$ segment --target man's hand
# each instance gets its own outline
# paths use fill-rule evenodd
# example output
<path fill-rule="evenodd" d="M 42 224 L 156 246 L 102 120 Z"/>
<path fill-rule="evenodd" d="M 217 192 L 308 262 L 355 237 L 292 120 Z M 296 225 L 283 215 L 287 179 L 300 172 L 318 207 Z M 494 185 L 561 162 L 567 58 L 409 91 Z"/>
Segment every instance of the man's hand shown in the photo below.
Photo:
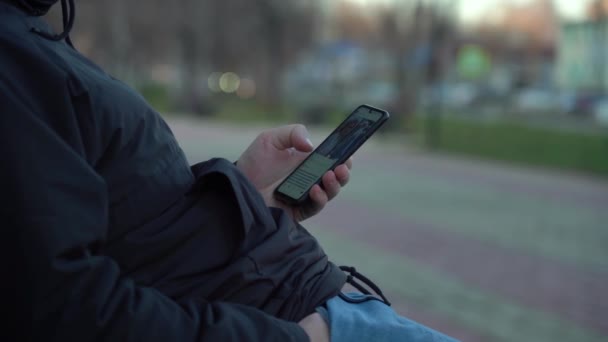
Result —
<path fill-rule="evenodd" d="M 304 125 L 289 125 L 268 130 L 261 133 L 241 156 L 237 162 L 237 166 L 245 175 L 262 195 L 267 206 L 283 208 L 297 221 L 302 221 L 321 211 L 326 204 L 339 193 L 341 187 L 345 185 L 348 181 L 352 164 L 350 159 L 344 164 L 339 166 L 333 171 L 328 171 L 322 178 L 323 189 L 318 185 L 314 185 L 309 193 L 311 201 L 307 204 L 297 207 L 291 207 L 275 199 L 272 193 L 282 180 L 302 162 L 313 149 L 313 145 L 308 138 L 308 133 Z"/>
<path fill-rule="evenodd" d="M 327 324 L 323 318 L 319 313 L 314 313 L 304 318 L 298 323 L 305 331 L 308 335 L 311 342 L 330 342 L 330 333 L 329 328 Z"/>

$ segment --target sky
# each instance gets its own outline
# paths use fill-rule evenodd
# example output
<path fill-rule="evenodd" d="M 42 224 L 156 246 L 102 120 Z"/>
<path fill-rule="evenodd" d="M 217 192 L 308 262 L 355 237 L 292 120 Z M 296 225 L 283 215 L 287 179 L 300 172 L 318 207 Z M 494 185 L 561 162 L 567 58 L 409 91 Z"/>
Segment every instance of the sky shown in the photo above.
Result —
<path fill-rule="evenodd" d="M 525 4 L 533 0 L 451 0 L 459 2 L 458 3 L 460 18 L 465 22 L 470 23 L 476 21 L 492 12 L 492 8 L 502 3 Z M 574 20 L 582 18 L 587 7 L 592 0 L 553 0 L 560 16 L 568 20 Z M 348 0 L 350 1 L 362 4 L 394 3 L 397 1 L 416 1 L 414 0 Z M 441 0 L 447 2 L 450 0 Z"/>
<path fill-rule="evenodd" d="M 460 0 L 460 18 L 466 22 L 476 21 L 481 17 L 489 13 L 494 6 L 501 3 L 523 4 L 531 2 L 531 0 Z M 581 19 L 584 15 L 586 9 L 591 1 L 592 0 L 554 0 L 559 15 L 565 19 L 572 20 Z"/>

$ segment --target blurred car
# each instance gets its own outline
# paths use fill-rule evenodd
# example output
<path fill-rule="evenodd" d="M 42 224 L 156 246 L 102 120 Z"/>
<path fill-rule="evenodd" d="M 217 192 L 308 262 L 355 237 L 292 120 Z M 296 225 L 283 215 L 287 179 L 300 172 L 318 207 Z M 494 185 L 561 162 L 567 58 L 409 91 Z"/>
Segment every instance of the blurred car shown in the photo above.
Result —
<path fill-rule="evenodd" d="M 388 82 L 373 82 L 368 85 L 367 90 L 367 95 L 371 102 L 379 104 L 385 104 L 393 102 L 398 95 L 398 90 L 396 86 L 392 83 Z"/>
<path fill-rule="evenodd" d="M 595 122 L 602 126 L 608 127 L 608 98 L 605 97 L 600 100 L 597 101 L 593 106 L 593 118 Z"/>
<path fill-rule="evenodd" d="M 593 93 L 579 93 L 574 95 L 571 105 L 567 113 L 579 117 L 586 118 L 594 116 L 596 110 L 595 108 L 608 98 L 605 94 L 592 92 Z"/>
<path fill-rule="evenodd" d="M 467 83 L 455 83 L 457 84 L 449 85 L 445 86 L 444 91 L 444 103 L 448 106 L 456 108 L 464 108 L 469 106 L 473 104 L 478 97 L 480 96 L 480 92 L 477 86 Z"/>
<path fill-rule="evenodd" d="M 479 87 L 473 84 L 461 82 L 463 83 L 449 83 L 438 85 L 425 87 L 420 94 L 420 103 L 422 106 L 441 105 L 451 108 L 464 108 L 469 107 L 477 101 L 481 93 Z"/>
<path fill-rule="evenodd" d="M 537 88 L 526 88 L 519 91 L 515 94 L 513 104 L 516 110 L 523 113 L 545 113 L 562 111 L 562 103 L 560 100 L 560 94 L 557 92 L 549 89 Z"/>

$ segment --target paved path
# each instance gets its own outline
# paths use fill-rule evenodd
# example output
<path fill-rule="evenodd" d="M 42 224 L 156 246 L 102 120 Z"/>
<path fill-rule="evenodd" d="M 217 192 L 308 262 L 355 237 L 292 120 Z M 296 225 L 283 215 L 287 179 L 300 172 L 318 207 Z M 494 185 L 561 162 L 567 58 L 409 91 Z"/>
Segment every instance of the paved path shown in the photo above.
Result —
<path fill-rule="evenodd" d="M 458 157 L 424 153 L 395 142 L 375 138 L 356 154 L 352 180 L 338 200 L 330 204 L 323 214 L 305 223 L 321 241 L 330 256 L 368 268 L 359 270 L 370 273 L 393 297 L 398 311 L 467 341 L 552 341 L 599 341 L 608 336 L 608 180 L 574 173 L 522 167 Z M 264 126 L 244 127 L 175 118 L 169 122 L 192 163 L 217 156 L 234 160 Z M 327 131 L 311 129 L 317 143 Z"/>

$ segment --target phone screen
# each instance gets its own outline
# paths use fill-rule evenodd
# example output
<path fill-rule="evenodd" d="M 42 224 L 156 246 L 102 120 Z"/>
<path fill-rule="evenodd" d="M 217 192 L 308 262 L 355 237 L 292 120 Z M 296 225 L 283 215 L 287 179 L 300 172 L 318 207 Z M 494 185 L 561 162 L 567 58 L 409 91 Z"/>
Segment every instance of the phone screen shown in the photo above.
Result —
<path fill-rule="evenodd" d="M 291 175 L 278 187 L 277 191 L 293 199 L 299 199 L 304 195 L 308 193 L 313 185 L 318 182 L 323 175 L 333 167 L 347 159 L 387 117 L 387 113 L 367 106 L 361 106 L 356 110 L 331 133 Z"/>

